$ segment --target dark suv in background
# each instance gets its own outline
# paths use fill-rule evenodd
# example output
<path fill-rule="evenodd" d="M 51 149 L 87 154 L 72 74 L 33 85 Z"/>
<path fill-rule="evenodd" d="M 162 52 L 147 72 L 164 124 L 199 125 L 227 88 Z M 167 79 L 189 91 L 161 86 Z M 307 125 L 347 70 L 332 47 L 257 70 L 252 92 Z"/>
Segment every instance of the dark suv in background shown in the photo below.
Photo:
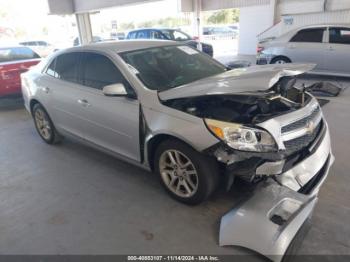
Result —
<path fill-rule="evenodd" d="M 180 30 L 174 29 L 157 29 L 151 28 L 153 29 L 141 29 L 130 31 L 127 36 L 126 39 L 150 39 L 169 40 L 183 42 L 188 45 L 195 48 L 198 48 L 198 41 Z M 202 47 L 202 51 L 212 57 L 213 57 L 213 49 L 212 45 L 205 43 L 200 42 L 200 43 Z"/>

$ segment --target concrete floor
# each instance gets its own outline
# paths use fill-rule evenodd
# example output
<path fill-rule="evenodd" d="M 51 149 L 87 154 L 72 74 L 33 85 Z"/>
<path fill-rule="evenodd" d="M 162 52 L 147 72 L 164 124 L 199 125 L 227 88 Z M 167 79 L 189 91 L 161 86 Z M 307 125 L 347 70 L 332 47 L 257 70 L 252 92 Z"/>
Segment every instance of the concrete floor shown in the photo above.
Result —
<path fill-rule="evenodd" d="M 4 100 L 0 103 L 0 254 L 190 254 L 246 254 L 247 250 L 234 247 L 218 247 L 219 218 L 230 209 L 244 196 L 247 189 L 237 185 L 228 193 L 219 192 L 209 201 L 199 206 L 189 207 L 176 202 L 167 196 L 154 176 L 147 172 L 69 139 L 57 146 L 51 146 L 44 144 L 36 133 L 31 118 L 20 105 L 5 105 Z M 313 216 L 313 224 L 297 253 L 302 254 L 350 254 L 350 175 L 349 147 L 350 143 L 350 88 L 339 97 L 335 98 L 323 108 L 331 129 L 334 153 L 336 160 L 329 177 L 321 190 L 319 202 Z"/>

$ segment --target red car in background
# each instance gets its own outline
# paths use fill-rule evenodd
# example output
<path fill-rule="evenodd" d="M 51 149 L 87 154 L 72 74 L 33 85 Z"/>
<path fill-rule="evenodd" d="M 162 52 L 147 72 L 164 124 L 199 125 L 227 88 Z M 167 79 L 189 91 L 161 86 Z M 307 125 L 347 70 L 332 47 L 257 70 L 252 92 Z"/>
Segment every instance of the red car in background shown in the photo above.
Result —
<path fill-rule="evenodd" d="M 20 46 L 16 46 L 12 47 L 0 47 L 0 97 L 12 95 L 16 95 L 21 94 L 21 83 L 20 74 L 27 71 L 30 67 L 35 65 L 40 62 L 40 56 L 33 51 L 29 48 Z"/>

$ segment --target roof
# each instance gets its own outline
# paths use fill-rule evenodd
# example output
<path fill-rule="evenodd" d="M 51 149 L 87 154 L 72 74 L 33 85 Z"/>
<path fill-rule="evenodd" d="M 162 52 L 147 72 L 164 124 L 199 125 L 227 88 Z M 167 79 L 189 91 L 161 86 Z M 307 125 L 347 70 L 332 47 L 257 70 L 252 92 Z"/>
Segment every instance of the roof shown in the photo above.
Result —
<path fill-rule="evenodd" d="M 350 24 L 341 24 L 331 23 L 329 24 L 317 24 L 302 26 L 295 28 L 275 38 L 272 38 L 273 41 L 279 41 L 277 42 L 284 41 L 289 41 L 292 36 L 293 35 L 297 32 L 304 29 L 308 29 L 328 27 L 345 27 L 350 28 Z M 264 42 L 264 40 L 270 39 L 268 38 L 270 37 L 262 39 L 261 38 L 260 42 Z"/>
<path fill-rule="evenodd" d="M 342 23 L 344 24 L 338 23 L 340 24 L 336 23 L 332 23 L 328 24 L 318 24 L 303 26 L 298 29 L 307 28 L 312 28 L 327 27 L 350 27 L 350 24 Z"/>
<path fill-rule="evenodd" d="M 124 40 L 122 41 L 115 41 L 101 42 L 85 45 L 75 47 L 67 49 L 65 50 L 68 51 L 73 51 L 94 50 L 98 51 L 105 50 L 114 51 L 118 53 L 143 49 L 155 47 L 159 47 L 173 45 L 178 45 L 178 42 L 165 40 Z"/>

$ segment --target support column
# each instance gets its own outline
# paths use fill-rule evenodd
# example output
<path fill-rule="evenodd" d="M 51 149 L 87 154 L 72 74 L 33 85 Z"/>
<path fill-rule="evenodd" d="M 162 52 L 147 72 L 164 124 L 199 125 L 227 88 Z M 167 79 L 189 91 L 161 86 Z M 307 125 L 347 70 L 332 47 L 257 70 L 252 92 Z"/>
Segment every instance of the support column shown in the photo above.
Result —
<path fill-rule="evenodd" d="M 81 45 L 88 44 L 92 42 L 93 38 L 92 34 L 92 30 L 90 18 L 90 14 L 88 13 L 82 13 L 80 14 L 76 14 L 76 17 L 79 34 L 80 42 Z"/>
<path fill-rule="evenodd" d="M 202 28 L 201 15 L 202 1 L 200 0 L 193 0 L 193 26 L 194 36 L 200 38 L 202 34 Z"/>
<path fill-rule="evenodd" d="M 270 0 L 270 9 L 272 21 L 271 26 L 272 26 L 279 22 L 280 18 L 278 17 L 277 16 L 277 7 L 279 0 Z"/>

